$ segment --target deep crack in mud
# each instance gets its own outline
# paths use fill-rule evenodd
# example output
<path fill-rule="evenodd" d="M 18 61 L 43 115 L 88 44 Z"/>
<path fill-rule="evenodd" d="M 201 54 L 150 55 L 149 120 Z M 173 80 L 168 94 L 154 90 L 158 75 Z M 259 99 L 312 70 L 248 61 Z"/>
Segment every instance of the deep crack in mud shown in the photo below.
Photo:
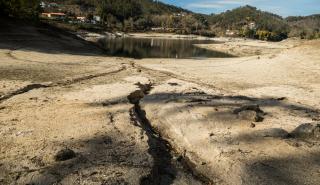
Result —
<path fill-rule="evenodd" d="M 0 104 L 3 100 L 4 101 L 11 98 L 11 97 L 21 94 L 28 92 L 32 90 L 41 88 L 45 88 L 49 87 L 49 85 L 39 84 L 31 84 L 29 85 L 28 85 L 17 90 L 11 93 L 4 96 L 0 97 Z"/>
<path fill-rule="evenodd" d="M 134 91 L 127 97 L 130 103 L 134 105 L 130 110 L 130 116 L 132 121 L 134 125 L 139 127 L 144 130 L 148 138 L 148 143 L 149 147 L 148 152 L 152 157 L 154 161 L 154 163 L 150 174 L 140 179 L 140 185 L 155 185 L 162 184 L 167 185 L 172 184 L 177 176 L 178 170 L 182 168 L 184 172 L 185 172 L 193 178 L 203 184 L 213 184 L 208 178 L 201 174 L 195 171 L 192 166 L 194 166 L 193 163 L 182 155 L 178 155 L 172 147 L 169 142 L 162 138 L 160 134 L 153 128 L 151 124 L 147 118 L 146 113 L 140 106 L 140 101 L 143 97 L 149 93 L 152 88 L 152 84 L 146 84 L 136 83 L 140 90 Z"/>
<path fill-rule="evenodd" d="M 23 94 L 33 90 L 44 88 L 54 87 L 71 85 L 77 83 L 87 80 L 89 80 L 100 77 L 116 73 L 120 72 L 126 69 L 126 67 L 124 66 L 120 67 L 120 68 L 113 71 L 103 72 L 105 73 L 91 74 L 86 76 L 82 76 L 77 78 L 67 80 L 63 80 L 58 82 L 44 84 L 38 83 L 30 84 L 17 90 L 3 96 L 1 97 L 0 95 L 0 103 L 13 97 L 17 95 Z"/>

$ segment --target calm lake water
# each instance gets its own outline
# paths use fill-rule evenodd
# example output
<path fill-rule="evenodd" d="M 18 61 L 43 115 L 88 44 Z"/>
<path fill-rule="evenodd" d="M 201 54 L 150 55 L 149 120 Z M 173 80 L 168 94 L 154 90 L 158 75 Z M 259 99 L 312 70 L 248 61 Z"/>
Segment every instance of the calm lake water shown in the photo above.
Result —
<path fill-rule="evenodd" d="M 215 43 L 214 41 L 204 40 L 175 39 L 146 38 L 134 38 L 128 37 L 126 38 L 107 38 L 99 41 L 100 43 L 105 49 L 108 55 L 112 56 L 127 57 L 139 59 L 146 58 L 181 58 L 179 59 L 188 58 L 200 58 L 231 57 L 231 55 L 215 51 L 204 49 L 194 46 L 194 44 L 202 44 Z"/>

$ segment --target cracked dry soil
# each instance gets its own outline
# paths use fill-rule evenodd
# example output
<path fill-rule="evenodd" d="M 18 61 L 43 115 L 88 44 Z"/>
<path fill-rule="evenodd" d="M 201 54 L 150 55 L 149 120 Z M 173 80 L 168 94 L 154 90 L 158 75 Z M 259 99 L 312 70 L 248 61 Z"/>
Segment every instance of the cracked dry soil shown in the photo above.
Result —
<path fill-rule="evenodd" d="M 78 39 L 66 33 L 32 25 L 1 20 L 6 29 L 0 29 L 0 138 L 0 185 L 14 184 L 60 185 L 81 184 L 85 185 L 148 184 L 220 184 L 269 184 L 306 184 L 315 185 L 320 183 L 319 100 L 319 41 L 285 41 L 281 43 L 263 43 L 251 41 L 242 41 L 254 45 L 263 45 L 278 47 L 277 53 L 228 59 L 212 59 L 197 61 L 193 59 L 179 60 L 148 59 L 136 60 L 104 56 L 102 51 L 83 40 Z"/>

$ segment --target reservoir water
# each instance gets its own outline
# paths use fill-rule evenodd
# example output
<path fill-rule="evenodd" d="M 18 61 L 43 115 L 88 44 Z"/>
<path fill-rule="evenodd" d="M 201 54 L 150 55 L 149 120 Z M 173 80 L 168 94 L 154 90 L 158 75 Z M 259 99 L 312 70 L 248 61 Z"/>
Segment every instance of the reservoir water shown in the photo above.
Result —
<path fill-rule="evenodd" d="M 233 57 L 225 53 L 205 49 L 195 46 L 195 44 L 210 44 L 216 42 L 209 40 L 202 40 L 180 39 L 174 39 L 152 38 L 140 38 L 126 37 L 124 38 L 108 38 L 100 40 L 99 42 L 104 48 L 107 54 L 111 56 L 126 57 L 138 59 L 147 58 L 176 58 L 180 59 L 193 58 L 199 58 L 197 59 L 206 58 L 218 58 Z"/>

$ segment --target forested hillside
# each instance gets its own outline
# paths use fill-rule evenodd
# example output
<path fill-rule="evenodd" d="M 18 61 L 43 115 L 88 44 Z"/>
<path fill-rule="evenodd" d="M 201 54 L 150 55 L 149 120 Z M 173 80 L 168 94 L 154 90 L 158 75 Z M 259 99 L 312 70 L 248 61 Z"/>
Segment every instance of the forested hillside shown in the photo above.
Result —
<path fill-rule="evenodd" d="M 258 27 L 264 29 L 279 29 L 275 25 L 279 26 L 283 26 L 283 20 L 281 16 L 267 12 L 261 11 L 254 7 L 248 6 L 243 6 L 245 7 L 241 7 L 231 10 L 229 10 L 223 13 L 209 16 L 210 23 L 212 23 L 214 27 L 215 26 L 220 27 L 227 29 L 238 29 L 240 28 L 249 21 L 254 21 L 258 22 Z"/>
<path fill-rule="evenodd" d="M 282 17 L 268 12 L 261 11 L 254 7 L 249 6 L 240 7 L 220 14 L 214 15 L 209 15 L 208 19 L 212 29 L 221 34 L 224 34 L 226 30 L 234 30 L 237 34 L 242 36 L 261 39 L 266 40 L 280 40 L 285 39 L 290 31 L 290 27 Z"/>
<path fill-rule="evenodd" d="M 157 31 L 189 34 L 193 33 L 211 36 L 214 35 L 210 31 L 206 20 L 203 15 L 197 14 L 181 8 L 170 5 L 168 5 L 158 1 L 148 0 L 65 0 L 45 0 L 45 2 L 54 2 L 60 5 L 55 9 L 46 9 L 43 11 L 54 11 L 61 10 L 69 15 L 75 14 L 89 17 L 93 15 L 99 15 L 102 19 L 102 24 L 104 28 L 109 30 L 134 31 L 142 31 L 151 30 L 152 28 L 157 29 Z"/>
<path fill-rule="evenodd" d="M 44 12 L 61 12 L 67 15 L 63 20 L 66 24 L 70 24 L 70 18 L 78 16 L 83 16 L 90 20 L 93 16 L 97 16 L 101 17 L 101 21 L 95 27 L 99 26 L 101 30 L 130 32 L 135 31 L 147 31 L 168 32 L 182 34 L 198 34 L 208 36 L 212 36 L 216 35 L 223 36 L 239 36 L 264 40 L 277 41 L 282 40 L 288 37 L 298 37 L 311 39 L 320 37 L 320 15 L 315 15 L 304 17 L 293 17 L 283 18 L 275 14 L 259 10 L 257 8 L 250 6 L 241 7 L 218 14 L 206 15 L 199 14 L 177 7 L 152 0 L 46 0 L 40 1 L 51 5 L 41 9 L 39 0 L 0 0 L 0 13 L 7 16 L 31 19 L 37 18 L 39 13 Z M 77 28 L 88 28 L 82 23 L 77 23 Z"/>
<path fill-rule="evenodd" d="M 39 7 L 39 0 L 0 0 L 0 14 L 3 16 L 10 16 L 20 18 L 29 19 L 33 19 L 38 17 L 38 14 L 40 10 Z"/>
<path fill-rule="evenodd" d="M 139 5 L 142 10 L 144 14 L 156 14 L 171 13 L 186 12 L 190 12 L 190 11 L 174 6 L 166 4 L 163 3 L 159 1 L 149 0 L 43 0 L 43 1 L 48 3 L 50 2 L 54 2 L 61 5 L 77 5 L 84 10 L 86 10 L 86 7 L 94 7 L 98 8 L 100 5 L 104 4 L 108 5 L 112 8 L 116 9 L 119 7 L 128 7 L 132 6 Z M 122 12 L 121 10 L 119 13 Z"/>
<path fill-rule="evenodd" d="M 318 15 L 313 15 L 304 17 L 300 16 L 296 17 L 287 17 L 286 19 L 291 28 L 291 31 L 289 36 L 294 37 L 308 38 L 309 39 L 320 38 L 320 14 L 316 14 Z"/>

